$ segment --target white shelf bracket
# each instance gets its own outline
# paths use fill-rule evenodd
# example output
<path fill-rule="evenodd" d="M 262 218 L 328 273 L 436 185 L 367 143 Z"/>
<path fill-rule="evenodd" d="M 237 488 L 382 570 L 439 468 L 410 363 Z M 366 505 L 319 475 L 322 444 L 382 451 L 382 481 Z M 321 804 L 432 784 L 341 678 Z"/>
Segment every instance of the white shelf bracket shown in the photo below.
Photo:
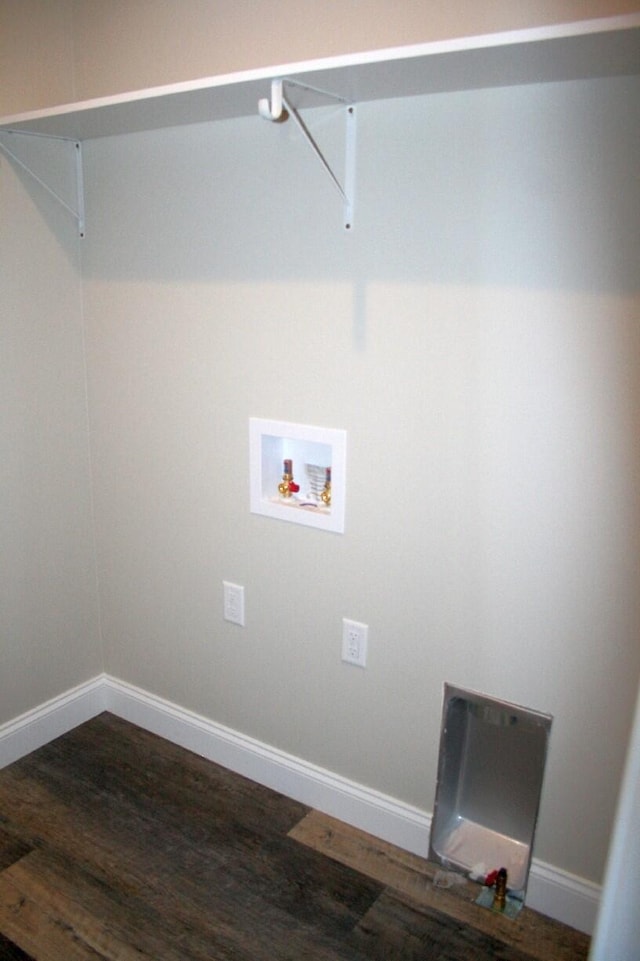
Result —
<path fill-rule="evenodd" d="M 78 233 L 82 239 L 85 235 L 85 214 L 82 147 L 80 142 L 61 137 L 53 137 L 43 134 L 21 131 L 6 130 L 0 132 L 0 150 L 18 166 L 30 176 L 65 209 L 73 216 L 77 223 Z M 74 145 L 75 184 L 76 204 L 74 209 L 57 191 L 43 180 L 29 165 L 26 161 L 20 158 L 16 152 L 19 148 L 20 138 L 39 137 L 49 140 L 55 140 Z"/>
<path fill-rule="evenodd" d="M 271 98 L 262 98 L 258 104 L 258 112 L 263 118 L 274 122 L 283 119 L 285 110 L 291 116 L 342 198 L 344 223 L 345 230 L 351 230 L 353 226 L 355 181 L 356 131 L 356 113 L 355 106 L 344 98 L 328 92 L 287 78 L 271 80 Z M 345 148 L 344 181 L 342 184 L 310 132 L 296 107 L 292 105 L 285 89 L 285 84 L 309 91 L 345 105 Z"/>

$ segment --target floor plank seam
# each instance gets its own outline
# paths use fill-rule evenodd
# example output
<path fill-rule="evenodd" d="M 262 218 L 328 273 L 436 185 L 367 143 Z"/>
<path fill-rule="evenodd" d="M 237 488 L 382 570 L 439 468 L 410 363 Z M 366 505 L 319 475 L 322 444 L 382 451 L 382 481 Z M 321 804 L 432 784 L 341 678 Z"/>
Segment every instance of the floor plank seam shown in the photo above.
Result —
<path fill-rule="evenodd" d="M 0 961 L 301 961 L 420 961 L 446 957 L 448 961 L 587 961 L 586 941 L 558 924 L 528 915 L 516 924 L 475 905 L 476 885 L 442 891 L 433 884 L 437 866 L 238 775 L 114 716 L 104 713 L 0 771 Z"/>

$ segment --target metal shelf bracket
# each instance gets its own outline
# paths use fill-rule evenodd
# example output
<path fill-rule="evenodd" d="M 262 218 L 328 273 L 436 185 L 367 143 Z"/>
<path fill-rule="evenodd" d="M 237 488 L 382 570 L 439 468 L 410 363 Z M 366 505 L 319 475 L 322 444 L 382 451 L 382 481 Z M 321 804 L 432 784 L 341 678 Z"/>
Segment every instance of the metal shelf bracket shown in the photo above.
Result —
<path fill-rule="evenodd" d="M 291 116 L 343 199 L 344 230 L 351 230 L 353 226 L 355 182 L 356 130 L 356 106 L 344 98 L 288 78 L 272 79 L 271 88 L 271 98 L 259 99 L 258 112 L 262 118 L 275 122 L 285 118 L 285 112 Z M 301 89 L 345 105 L 345 148 L 344 179 L 341 183 L 300 115 L 299 111 L 291 102 L 287 94 L 285 84 Z"/>
<path fill-rule="evenodd" d="M 70 139 L 23 131 L 6 130 L 0 132 L 0 150 L 6 154 L 13 162 L 30 176 L 63 207 L 73 216 L 77 223 L 78 233 L 82 239 L 85 235 L 85 212 L 82 149 L 81 143 Z M 48 184 L 29 166 L 28 162 L 20 158 L 16 152 L 19 148 L 20 138 L 39 137 L 49 140 L 60 141 L 67 144 L 73 144 L 74 149 L 75 183 L 76 204 L 75 209 L 52 187 Z"/>

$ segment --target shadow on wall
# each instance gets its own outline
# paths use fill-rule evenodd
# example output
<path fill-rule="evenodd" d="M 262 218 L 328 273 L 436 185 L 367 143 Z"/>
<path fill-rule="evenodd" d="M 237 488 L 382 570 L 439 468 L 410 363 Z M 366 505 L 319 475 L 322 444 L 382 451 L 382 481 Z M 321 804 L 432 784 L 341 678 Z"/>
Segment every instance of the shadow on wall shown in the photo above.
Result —
<path fill-rule="evenodd" d="M 369 279 L 630 292 L 639 289 L 638 246 L 640 207 L 637 172 L 640 161 L 640 79 L 616 78 L 453 93 L 366 104 L 358 107 L 358 147 L 354 230 L 343 230 L 341 198 L 293 124 L 271 125 L 257 117 L 89 141 L 84 146 L 88 236 L 83 244 L 85 276 L 108 279 L 217 280 Z M 308 124 L 339 171 L 344 126 L 338 110 L 310 110 Z M 52 200 L 20 174 L 45 217 Z"/>

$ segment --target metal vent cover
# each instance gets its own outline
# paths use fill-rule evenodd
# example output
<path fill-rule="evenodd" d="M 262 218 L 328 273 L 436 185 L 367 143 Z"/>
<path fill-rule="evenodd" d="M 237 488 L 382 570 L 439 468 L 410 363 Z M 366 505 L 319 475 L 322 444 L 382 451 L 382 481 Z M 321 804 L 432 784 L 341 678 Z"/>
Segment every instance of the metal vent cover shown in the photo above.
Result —
<path fill-rule="evenodd" d="M 508 886 L 511 892 L 524 900 L 528 879 L 552 720 L 551 716 L 475 692 L 461 689 L 447 683 L 444 687 L 444 695 L 436 793 L 430 838 L 429 859 L 467 873 L 482 873 L 505 867 L 508 873 Z"/>

